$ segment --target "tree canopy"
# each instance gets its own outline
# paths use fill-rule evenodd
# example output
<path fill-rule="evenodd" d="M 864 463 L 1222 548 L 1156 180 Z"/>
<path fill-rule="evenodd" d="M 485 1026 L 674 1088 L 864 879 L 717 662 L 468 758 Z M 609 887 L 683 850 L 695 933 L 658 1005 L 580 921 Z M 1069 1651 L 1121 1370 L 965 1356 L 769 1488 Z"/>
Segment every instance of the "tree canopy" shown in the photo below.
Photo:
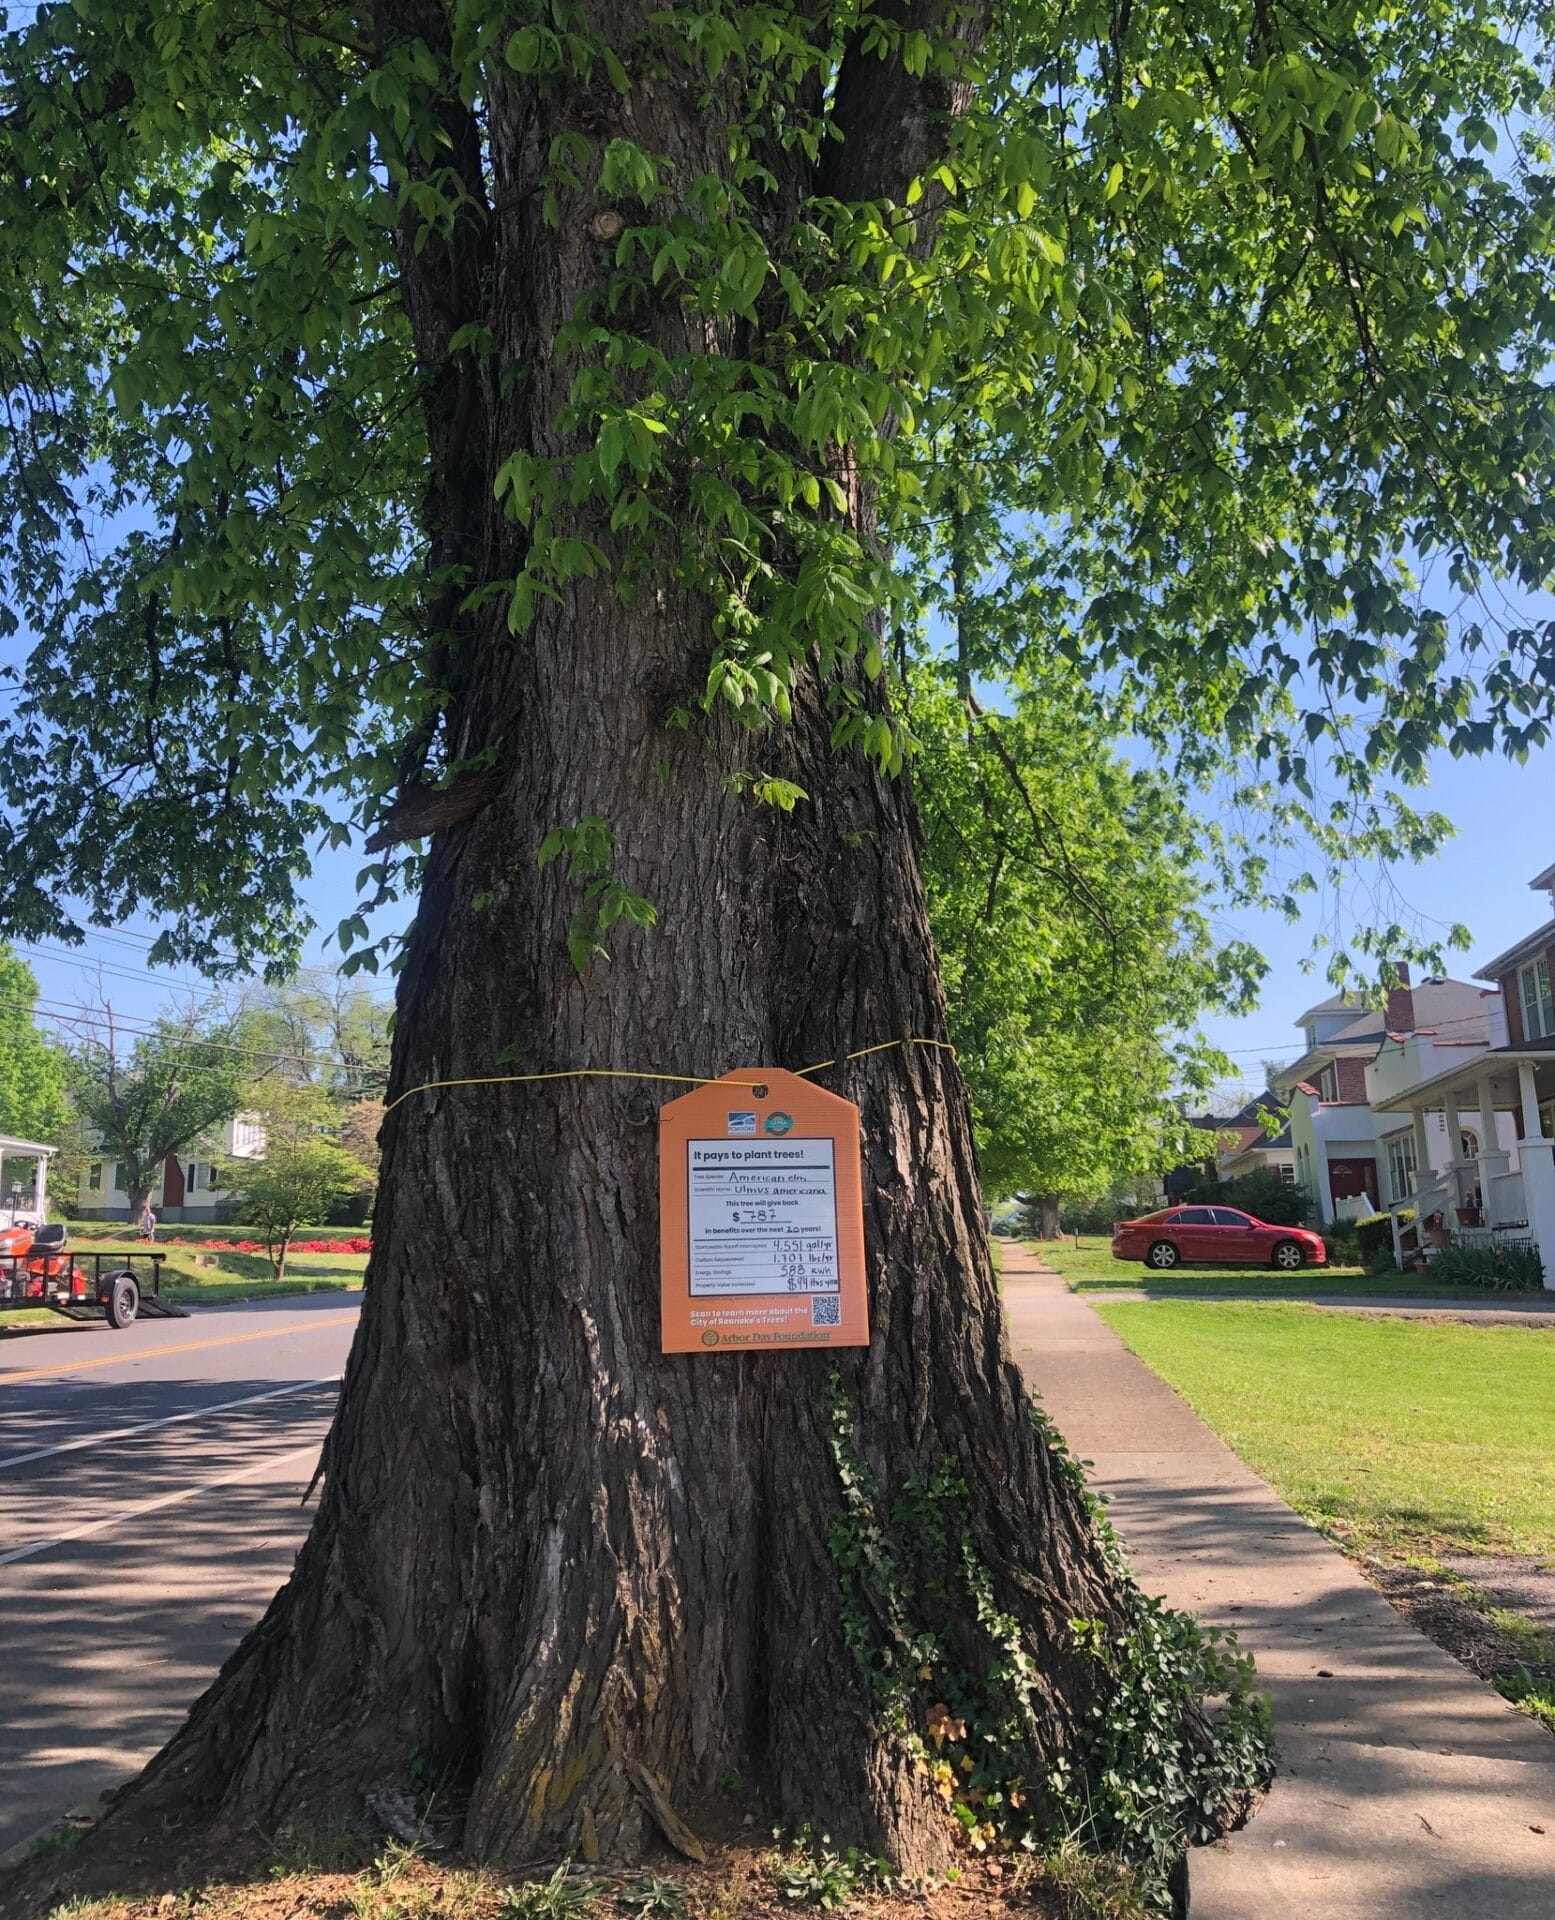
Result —
<path fill-rule="evenodd" d="M 677 711 L 713 705 L 763 728 L 782 719 L 805 662 L 829 684 L 837 740 L 899 765 L 901 721 L 851 677 L 894 674 L 871 617 L 907 648 L 951 580 L 982 607 L 968 656 L 982 676 L 1060 655 L 1111 698 L 1120 721 L 1193 776 L 1224 775 L 1254 828 L 1232 852 L 1240 885 L 1287 902 L 1311 875 L 1274 878 L 1264 842 L 1297 834 L 1326 862 L 1428 846 L 1444 824 L 1406 804 L 1431 749 L 1523 751 L 1548 731 L 1555 637 L 1528 597 L 1552 571 L 1547 10 L 1326 0 L 1315 7 L 1024 5 L 942 21 L 930 10 L 675 9 L 612 28 L 557 4 L 381 9 L 73 0 L 20 19 L 0 43 L 1 572 L 29 648 L 0 752 L 12 931 L 69 935 L 72 897 L 99 919 L 139 904 L 169 921 L 166 954 L 292 957 L 310 843 L 374 825 L 384 845 L 364 897 L 380 900 L 415 873 L 415 835 L 480 803 L 504 742 L 447 720 L 461 698 L 471 620 L 495 595 L 520 647 L 536 603 L 606 569 L 629 598 L 656 576 L 713 603 L 717 643 Z M 467 140 L 491 96 L 631 98 L 673 76 L 727 132 L 726 175 L 572 126 L 540 165 L 542 226 L 599 254 L 598 292 L 557 343 L 572 377 L 554 448 L 518 432 L 494 482 L 510 512 L 516 568 L 489 578 L 422 510 L 464 456 L 471 407 L 498 405 L 502 299 L 478 246 L 441 316 L 404 307 L 404 259 L 490 229 L 502 186 Z M 956 103 L 945 137 L 854 169 L 873 131 L 832 84 L 844 59 Z M 782 205 L 766 141 L 812 159 L 808 193 Z M 413 404 L 418 356 L 451 399 L 444 437 Z M 651 339 L 642 317 L 667 306 L 697 320 L 680 352 Z M 791 804 L 788 782 L 756 776 L 752 797 Z"/>
<path fill-rule="evenodd" d="M 31 967 L 11 950 L 0 947 L 0 1131 L 15 1137 L 58 1146 L 71 1118 L 67 1094 L 68 1058 L 63 1047 L 40 1031 L 33 1016 L 39 988 Z"/>
<path fill-rule="evenodd" d="M 343 1107 L 381 1092 L 388 1073 L 391 1011 L 363 982 L 345 979 L 339 972 L 314 966 L 245 994 L 237 1023 L 245 1045 L 259 1055 L 272 1055 L 275 1068 L 285 1079 L 309 1079 Z"/>
<path fill-rule="evenodd" d="M 232 1026 L 192 1006 L 181 1016 L 162 1016 L 123 1053 L 109 1015 L 102 1032 L 81 1047 L 74 1078 L 73 1097 L 83 1121 L 96 1135 L 104 1152 L 120 1160 L 133 1214 L 144 1204 L 167 1157 L 202 1139 L 238 1113 L 253 1065 L 245 1050 L 235 1044 Z"/>
<path fill-rule="evenodd" d="M 982 1176 L 991 1198 L 1022 1192 L 1053 1201 L 1096 1197 L 1119 1178 L 1164 1170 L 1186 1155 L 1188 1132 L 1179 1095 L 1206 1091 L 1227 1065 L 1198 1035 L 1197 1023 L 1208 1011 L 1240 1011 L 1251 1005 L 1263 964 L 1244 942 L 1216 940 L 1201 902 L 1201 824 L 1177 792 L 1153 770 L 1129 765 L 1106 736 L 1082 685 L 1061 674 L 1022 692 L 1010 712 L 985 712 L 941 673 L 924 668 L 913 677 L 909 717 L 920 751 L 917 779 L 930 914 L 945 980 L 951 1030 L 973 1098 Z"/>

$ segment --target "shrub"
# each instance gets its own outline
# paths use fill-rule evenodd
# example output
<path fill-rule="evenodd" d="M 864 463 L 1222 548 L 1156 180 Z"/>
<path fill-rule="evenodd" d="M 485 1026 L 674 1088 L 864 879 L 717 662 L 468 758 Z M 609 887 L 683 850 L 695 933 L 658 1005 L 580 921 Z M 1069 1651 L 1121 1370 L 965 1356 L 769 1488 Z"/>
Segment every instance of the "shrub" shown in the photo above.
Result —
<path fill-rule="evenodd" d="M 1305 1224 L 1314 1214 L 1311 1195 L 1304 1187 L 1288 1182 L 1276 1168 L 1259 1168 L 1220 1185 L 1215 1196 L 1219 1203 L 1237 1208 L 1273 1225 L 1298 1226 Z"/>
<path fill-rule="evenodd" d="M 1354 1223 L 1349 1221 L 1336 1221 L 1322 1229 L 1330 1263 L 1334 1265 L 1347 1265 L 1362 1264 L 1362 1252 Z"/>
<path fill-rule="evenodd" d="M 1433 1279 L 1455 1284 L 1474 1285 L 1505 1291 L 1522 1291 L 1540 1288 L 1543 1283 L 1543 1267 L 1538 1251 L 1533 1245 L 1496 1244 L 1486 1247 L 1449 1246 L 1439 1250 L 1429 1269 Z"/>
<path fill-rule="evenodd" d="M 1385 1255 L 1389 1265 L 1393 1264 L 1393 1248 L 1391 1216 L 1385 1212 L 1362 1217 L 1354 1223 L 1355 1238 L 1361 1257 L 1370 1270 L 1372 1262 Z M 1406 1210 L 1400 1216 L 1401 1222 L 1412 1222 L 1416 1217 L 1413 1210 Z"/>

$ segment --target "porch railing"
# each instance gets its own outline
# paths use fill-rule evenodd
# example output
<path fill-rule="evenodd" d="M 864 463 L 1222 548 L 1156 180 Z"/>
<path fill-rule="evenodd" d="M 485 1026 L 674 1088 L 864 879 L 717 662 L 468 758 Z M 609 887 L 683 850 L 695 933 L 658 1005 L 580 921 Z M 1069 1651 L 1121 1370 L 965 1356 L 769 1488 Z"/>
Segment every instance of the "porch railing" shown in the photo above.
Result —
<path fill-rule="evenodd" d="M 1488 1183 L 1487 1204 L 1487 1221 L 1491 1229 L 1512 1226 L 1527 1227 L 1527 1212 L 1522 1173 L 1518 1170 L 1492 1176 Z"/>
<path fill-rule="evenodd" d="M 1401 1264 L 1407 1250 L 1410 1254 L 1424 1249 L 1429 1257 L 1430 1245 L 1423 1231 L 1423 1221 L 1439 1211 L 1448 1220 L 1455 1205 L 1456 1182 L 1451 1179 L 1438 1177 L 1428 1185 L 1417 1189 L 1386 1206 L 1385 1210 L 1390 1216 L 1395 1259 Z M 1414 1220 L 1404 1221 L 1399 1216 L 1406 1212 L 1414 1213 Z M 1403 1242 L 1406 1235 L 1412 1237 L 1413 1245 L 1406 1250 Z"/>

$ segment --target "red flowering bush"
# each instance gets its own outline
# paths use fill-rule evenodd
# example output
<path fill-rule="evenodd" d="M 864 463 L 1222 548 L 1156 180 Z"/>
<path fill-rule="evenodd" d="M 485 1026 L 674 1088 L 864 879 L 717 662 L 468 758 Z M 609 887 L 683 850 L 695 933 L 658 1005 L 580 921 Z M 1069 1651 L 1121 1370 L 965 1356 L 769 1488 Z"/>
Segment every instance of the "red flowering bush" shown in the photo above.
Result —
<path fill-rule="evenodd" d="M 289 1252 L 351 1254 L 366 1254 L 371 1252 L 371 1240 L 367 1237 L 357 1236 L 343 1239 L 299 1239 L 291 1243 Z M 252 1240 L 210 1239 L 194 1243 L 201 1248 L 216 1251 L 251 1253 L 264 1253 L 266 1249 L 263 1243 Z"/>

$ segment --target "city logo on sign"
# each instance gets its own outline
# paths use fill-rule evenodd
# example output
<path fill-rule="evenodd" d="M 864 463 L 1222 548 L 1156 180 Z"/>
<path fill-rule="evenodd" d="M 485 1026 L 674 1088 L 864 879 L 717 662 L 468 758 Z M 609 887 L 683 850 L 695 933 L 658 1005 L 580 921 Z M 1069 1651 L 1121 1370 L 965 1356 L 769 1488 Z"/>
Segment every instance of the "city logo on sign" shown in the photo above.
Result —
<path fill-rule="evenodd" d="M 794 1124 L 791 1116 L 783 1112 L 774 1112 L 765 1119 L 765 1131 L 771 1135 L 784 1135 L 790 1132 Z"/>
<path fill-rule="evenodd" d="M 755 1111 L 730 1111 L 727 1116 L 727 1128 L 729 1136 L 755 1136 L 757 1129 Z"/>

